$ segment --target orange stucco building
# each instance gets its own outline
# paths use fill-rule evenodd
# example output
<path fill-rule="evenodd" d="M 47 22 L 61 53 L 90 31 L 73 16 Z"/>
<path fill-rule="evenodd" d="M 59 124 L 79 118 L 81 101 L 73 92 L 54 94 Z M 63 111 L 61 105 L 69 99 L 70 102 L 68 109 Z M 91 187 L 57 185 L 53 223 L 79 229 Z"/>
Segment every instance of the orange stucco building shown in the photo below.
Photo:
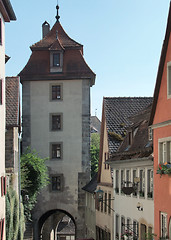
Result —
<path fill-rule="evenodd" d="M 156 235 L 156 239 L 171 239 L 171 3 L 168 18 L 165 37 L 161 54 L 157 77 L 155 89 L 154 94 L 154 99 L 151 116 L 150 123 L 153 130 L 153 136 L 154 158 L 154 232 L 157 236 Z"/>

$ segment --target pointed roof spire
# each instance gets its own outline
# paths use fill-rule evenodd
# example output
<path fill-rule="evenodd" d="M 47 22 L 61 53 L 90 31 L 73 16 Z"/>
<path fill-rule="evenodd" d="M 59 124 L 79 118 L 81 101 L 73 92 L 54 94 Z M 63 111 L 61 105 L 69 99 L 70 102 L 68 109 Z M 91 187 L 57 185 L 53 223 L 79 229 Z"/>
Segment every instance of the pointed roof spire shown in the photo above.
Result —
<path fill-rule="evenodd" d="M 56 5 L 57 12 L 56 19 L 58 23 L 59 21 L 59 17 L 60 19 L 59 13 L 59 9 L 58 0 L 57 1 L 57 7 Z"/>

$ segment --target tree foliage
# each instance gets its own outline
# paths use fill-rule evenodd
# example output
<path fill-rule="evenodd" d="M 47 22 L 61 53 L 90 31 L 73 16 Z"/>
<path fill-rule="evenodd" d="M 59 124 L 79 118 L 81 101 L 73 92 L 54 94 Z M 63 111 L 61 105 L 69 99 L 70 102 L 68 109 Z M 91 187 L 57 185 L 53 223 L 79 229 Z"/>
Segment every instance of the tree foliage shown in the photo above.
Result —
<path fill-rule="evenodd" d="M 19 203 L 19 197 L 16 192 L 16 191 L 11 188 L 7 190 L 6 201 L 6 239 L 11 240 L 23 240 L 23 234 L 25 230 L 25 222 L 23 208 L 23 204 L 21 203 Z M 22 235 L 21 233 L 22 231 Z"/>
<path fill-rule="evenodd" d="M 43 159 L 39 157 L 37 152 L 36 151 L 32 151 L 29 147 L 26 152 L 26 153 L 21 156 L 21 193 L 23 198 L 24 206 L 24 212 L 27 219 L 27 220 L 31 220 L 31 211 L 35 205 L 38 193 L 39 193 L 42 188 L 46 186 L 49 182 L 49 180 L 47 172 L 47 168 L 44 162 L 48 159 Z"/>
<path fill-rule="evenodd" d="M 93 177 L 98 170 L 99 153 L 100 149 L 100 135 L 97 133 L 92 133 L 91 136 L 91 144 L 90 148 L 91 164 L 91 177 Z"/>

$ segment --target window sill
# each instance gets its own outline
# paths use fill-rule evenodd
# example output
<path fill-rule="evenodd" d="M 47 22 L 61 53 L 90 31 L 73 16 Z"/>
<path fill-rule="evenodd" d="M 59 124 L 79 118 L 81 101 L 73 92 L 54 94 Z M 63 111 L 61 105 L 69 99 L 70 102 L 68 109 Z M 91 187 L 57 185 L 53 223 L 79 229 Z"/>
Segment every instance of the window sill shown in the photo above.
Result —
<path fill-rule="evenodd" d="M 59 161 L 63 159 L 61 158 L 52 158 L 49 160 L 54 161 Z"/>
<path fill-rule="evenodd" d="M 58 129 L 56 130 L 50 129 L 50 132 L 60 132 L 61 130 L 61 133 L 63 129 Z"/>

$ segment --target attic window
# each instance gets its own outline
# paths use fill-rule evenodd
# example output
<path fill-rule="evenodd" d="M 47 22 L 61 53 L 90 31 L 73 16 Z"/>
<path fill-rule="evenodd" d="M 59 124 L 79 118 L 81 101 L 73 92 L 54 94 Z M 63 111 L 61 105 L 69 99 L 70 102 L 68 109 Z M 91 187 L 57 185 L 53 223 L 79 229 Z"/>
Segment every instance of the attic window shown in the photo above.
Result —
<path fill-rule="evenodd" d="M 148 132 L 149 140 L 151 141 L 153 138 L 153 131 L 151 127 L 149 127 Z"/>
<path fill-rule="evenodd" d="M 168 62 L 167 65 L 167 98 L 171 98 L 171 62 Z"/>
<path fill-rule="evenodd" d="M 128 132 L 128 145 L 131 145 L 132 143 L 132 132 Z"/>
<path fill-rule="evenodd" d="M 53 67 L 60 67 L 60 53 L 54 53 L 53 56 Z"/>
<path fill-rule="evenodd" d="M 50 54 L 50 72 L 53 73 L 62 72 L 63 68 L 63 52 L 61 51 L 51 51 Z"/>

